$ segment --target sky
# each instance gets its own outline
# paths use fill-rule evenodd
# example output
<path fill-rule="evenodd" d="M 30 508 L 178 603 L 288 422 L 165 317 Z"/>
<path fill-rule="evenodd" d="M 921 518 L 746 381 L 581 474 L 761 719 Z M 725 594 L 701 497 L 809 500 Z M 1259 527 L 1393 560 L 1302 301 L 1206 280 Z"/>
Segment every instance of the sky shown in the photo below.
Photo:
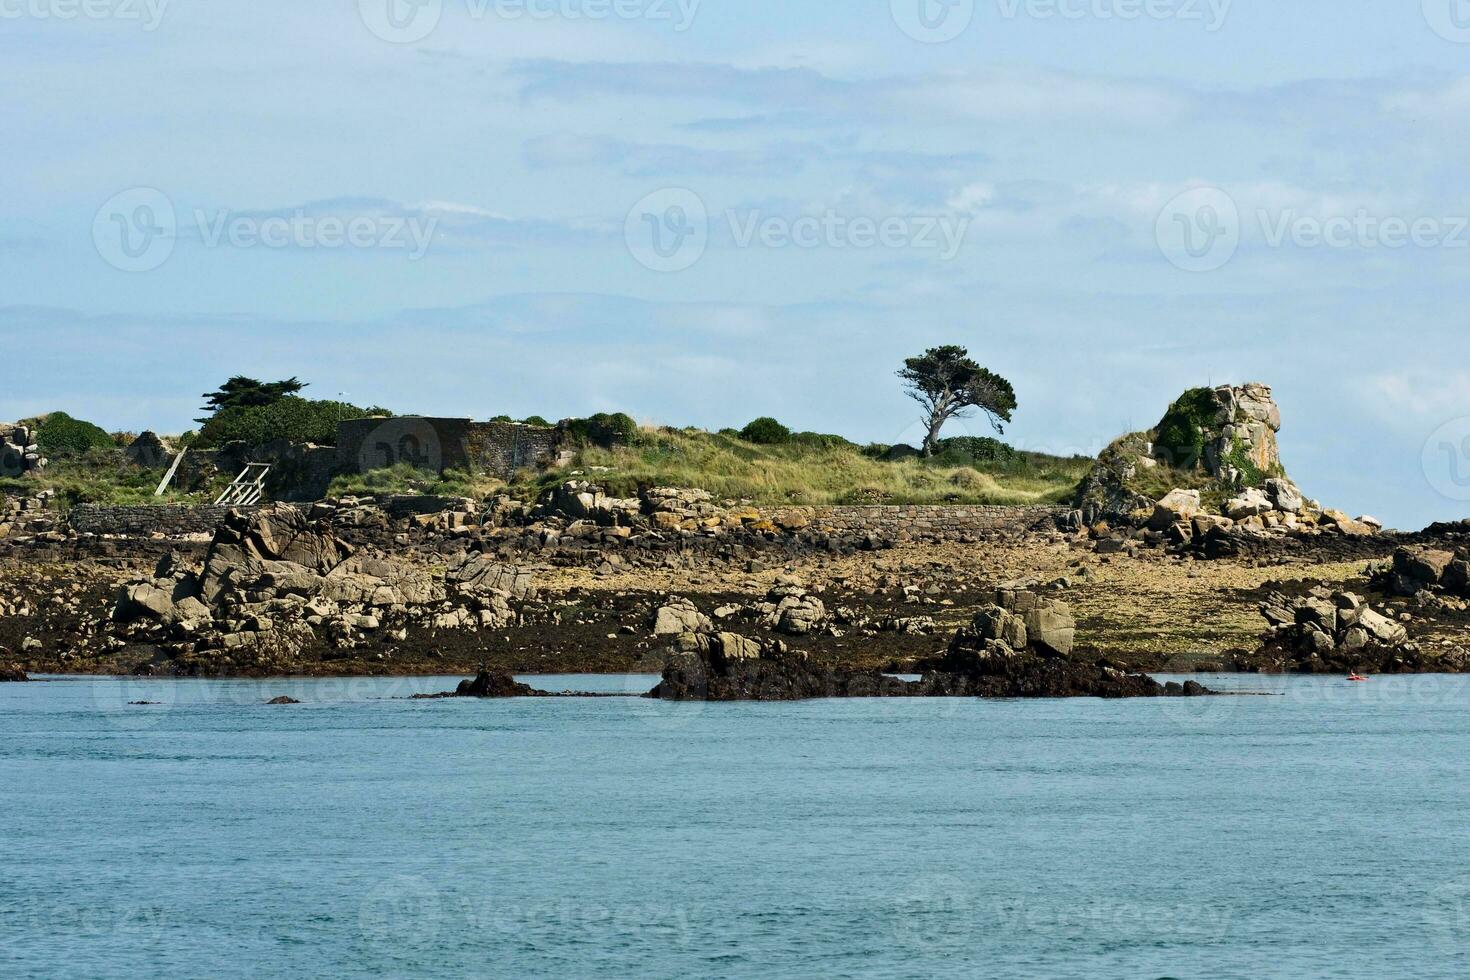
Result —
<path fill-rule="evenodd" d="M 1283 462 L 1309 497 L 1404 528 L 1470 516 L 1470 198 L 1462 172 L 1470 142 L 1470 2 L 1450 0 L 1349 5 L 1333 0 L 141 0 L 0 0 L 0 341 L 6 349 L 0 420 L 60 409 L 116 430 L 183 431 L 198 413 L 200 395 L 234 374 L 310 381 L 309 394 L 426 415 L 566 417 L 622 410 L 647 423 L 736 428 L 757 415 L 866 442 L 919 441 L 923 431 L 894 374 L 906 357 L 952 342 L 1015 383 L 1020 406 L 1005 438 L 1024 449 L 1094 454 L 1120 433 L 1151 426 L 1185 388 L 1256 380 L 1272 385 L 1283 412 Z M 945 434 L 985 433 L 976 419 Z"/>

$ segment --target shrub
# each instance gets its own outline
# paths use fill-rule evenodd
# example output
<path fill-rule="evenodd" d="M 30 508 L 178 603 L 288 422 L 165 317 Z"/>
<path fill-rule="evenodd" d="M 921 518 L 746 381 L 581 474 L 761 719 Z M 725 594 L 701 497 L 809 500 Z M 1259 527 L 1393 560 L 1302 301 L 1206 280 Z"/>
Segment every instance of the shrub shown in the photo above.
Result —
<path fill-rule="evenodd" d="M 522 424 L 541 427 L 550 427 L 553 425 L 544 418 L 538 415 L 532 415 L 522 420 Z"/>
<path fill-rule="evenodd" d="M 956 437 L 941 440 L 938 444 L 939 454 L 955 453 L 970 463 L 1012 463 L 1021 455 L 1012 446 L 990 437 Z"/>
<path fill-rule="evenodd" d="M 573 419 L 568 424 L 568 431 L 577 439 L 584 443 L 605 448 L 610 448 L 620 445 L 630 445 L 637 441 L 638 429 L 633 419 L 625 413 L 599 413 L 584 419 Z"/>
<path fill-rule="evenodd" d="M 54 412 L 39 420 L 34 437 L 43 454 L 60 456 L 79 456 L 92 449 L 108 449 L 117 447 L 114 438 L 101 428 L 89 422 L 76 419 L 63 412 Z"/>
<path fill-rule="evenodd" d="M 855 448 L 853 443 L 839 435 L 810 432 L 800 432 L 791 436 L 789 442 L 799 446 L 820 449 L 849 448 Z"/>
<path fill-rule="evenodd" d="M 760 445 L 777 445 L 786 443 L 791 440 L 792 434 L 789 429 L 774 418 L 766 417 L 761 417 L 752 421 L 743 428 L 740 433 L 741 438 L 746 441 Z"/>
<path fill-rule="evenodd" d="M 325 445 L 335 444 L 338 422 L 377 415 L 392 416 L 385 409 L 374 407 L 365 409 L 342 402 L 326 400 L 318 401 L 288 395 L 268 405 L 225 408 L 209 419 L 199 430 L 198 443 L 204 446 L 218 447 L 230 442 L 241 441 L 251 446 L 258 446 L 281 438 L 295 443 L 308 442 Z"/>
<path fill-rule="evenodd" d="M 1212 392 L 1207 388 L 1196 388 L 1187 391 L 1171 405 L 1158 426 L 1155 441 L 1155 455 L 1168 465 L 1177 469 L 1194 469 L 1202 460 L 1205 449 L 1205 428 L 1215 425 L 1217 409 Z"/>

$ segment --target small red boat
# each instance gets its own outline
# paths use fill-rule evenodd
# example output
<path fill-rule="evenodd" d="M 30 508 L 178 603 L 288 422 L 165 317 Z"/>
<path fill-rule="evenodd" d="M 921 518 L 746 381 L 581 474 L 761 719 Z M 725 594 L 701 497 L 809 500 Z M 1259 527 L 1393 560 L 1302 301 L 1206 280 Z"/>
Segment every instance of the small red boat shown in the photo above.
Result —
<path fill-rule="evenodd" d="M 1350 682 L 1365 682 L 1371 679 L 1367 676 L 1359 674 L 1355 672 L 1348 675 L 1347 680 Z"/>

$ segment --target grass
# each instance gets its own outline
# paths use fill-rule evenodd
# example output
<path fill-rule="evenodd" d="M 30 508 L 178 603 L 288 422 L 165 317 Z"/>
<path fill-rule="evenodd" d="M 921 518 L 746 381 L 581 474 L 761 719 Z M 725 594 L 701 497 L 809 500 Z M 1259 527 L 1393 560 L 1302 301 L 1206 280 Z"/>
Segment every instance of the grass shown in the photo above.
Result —
<path fill-rule="evenodd" d="M 902 504 L 939 503 L 970 504 L 1010 504 L 1053 503 L 1069 498 L 1092 462 L 1084 457 L 1062 458 L 1024 452 L 1005 462 L 958 463 L 952 453 L 939 460 L 908 459 L 885 462 L 853 446 L 798 443 L 759 446 L 727 433 L 664 429 L 641 434 L 638 444 L 614 449 L 584 448 L 572 466 L 619 495 L 632 495 L 640 484 L 702 488 L 722 499 L 746 499 L 761 505 Z M 543 476 L 540 486 L 566 479 L 567 470 Z"/>
<path fill-rule="evenodd" d="M 505 482 L 496 478 L 476 476 L 459 471 L 449 470 L 438 476 L 405 463 L 400 463 L 390 468 L 374 470 L 364 474 L 347 474 L 336 477 L 329 486 L 327 493 L 329 497 L 352 496 L 371 496 L 383 494 L 404 495 L 420 494 L 481 499 L 506 487 Z"/>
<path fill-rule="evenodd" d="M 54 490 L 62 511 L 80 503 L 117 505 L 192 504 L 210 504 L 229 479 L 193 492 L 181 492 L 171 487 L 161 498 L 153 495 L 165 471 L 143 468 L 129 462 L 120 450 L 95 449 L 81 455 L 70 455 L 52 459 L 47 467 L 39 473 L 11 479 L 0 479 L 0 494 L 21 497 L 33 496 L 42 491 Z"/>
<path fill-rule="evenodd" d="M 662 429 L 642 432 L 634 445 L 613 449 L 583 447 L 570 467 L 541 473 L 522 472 L 510 482 L 451 470 L 437 476 L 405 464 L 364 474 L 341 475 L 332 481 L 327 496 L 370 496 L 382 494 L 422 494 L 480 499 L 497 492 L 510 492 L 525 500 L 579 471 L 619 495 L 634 496 L 641 485 L 705 488 L 719 499 L 747 500 L 760 505 L 902 504 L 1013 504 L 1056 503 L 1070 498 L 1092 461 L 1084 457 L 1062 458 L 1024 452 L 1002 460 L 973 460 L 953 448 L 939 458 L 887 460 L 836 438 L 797 438 L 781 445 L 757 445 L 731 432 Z M 171 489 L 162 497 L 152 496 L 163 472 L 130 465 L 120 450 L 94 450 L 80 456 L 57 459 L 40 475 L 0 481 L 0 493 L 25 497 L 47 489 L 56 490 L 62 510 L 78 503 L 124 504 L 211 503 L 232 475 L 222 473 L 210 486 L 191 493 Z"/>

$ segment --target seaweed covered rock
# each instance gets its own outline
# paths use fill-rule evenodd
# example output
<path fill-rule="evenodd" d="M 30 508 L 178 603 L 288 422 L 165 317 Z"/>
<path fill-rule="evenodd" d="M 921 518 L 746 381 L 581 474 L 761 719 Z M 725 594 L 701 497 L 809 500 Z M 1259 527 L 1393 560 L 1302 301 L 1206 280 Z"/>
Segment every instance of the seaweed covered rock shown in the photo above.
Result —
<path fill-rule="evenodd" d="M 646 697 L 677 701 L 790 701 L 820 698 L 913 696 L 913 685 L 877 672 L 840 671 L 814 666 L 803 652 L 792 651 L 779 641 L 760 644 L 732 633 L 704 634 L 685 633 L 677 639 L 658 684 Z"/>
<path fill-rule="evenodd" d="M 0 683 L 23 682 L 29 681 L 29 678 L 25 670 L 18 664 L 0 662 Z"/>
<path fill-rule="evenodd" d="M 435 694 L 415 694 L 413 699 L 426 700 L 453 698 L 498 699 L 520 697 L 537 697 L 546 696 L 544 692 L 518 682 L 509 674 L 481 669 L 474 678 L 461 681 L 455 691 Z"/>
<path fill-rule="evenodd" d="M 923 696 L 1037 697 L 1125 697 L 1190 696 L 1210 693 L 1196 683 L 1162 685 L 1146 675 L 1129 673 L 1113 666 L 1072 659 L 1076 623 L 1067 604 L 1015 586 L 998 588 L 995 603 L 979 610 L 969 626 L 958 629 L 945 654 L 926 671 L 915 692 Z"/>

